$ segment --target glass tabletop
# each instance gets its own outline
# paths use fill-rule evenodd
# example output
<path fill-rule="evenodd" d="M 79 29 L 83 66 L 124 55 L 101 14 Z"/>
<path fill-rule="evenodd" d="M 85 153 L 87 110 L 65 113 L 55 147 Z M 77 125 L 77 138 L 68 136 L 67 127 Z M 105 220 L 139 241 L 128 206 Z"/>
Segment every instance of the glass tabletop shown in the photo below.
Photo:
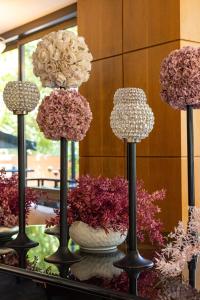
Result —
<path fill-rule="evenodd" d="M 140 274 L 133 271 L 127 272 L 124 270 L 114 267 L 113 263 L 121 258 L 125 255 L 123 251 L 119 250 L 113 253 L 107 254 L 88 254 L 80 252 L 79 246 L 69 240 L 69 248 L 72 252 L 76 252 L 84 259 L 69 266 L 63 265 L 56 265 L 45 262 L 44 259 L 56 251 L 59 244 L 58 237 L 45 233 L 45 226 L 41 225 L 27 226 L 27 234 L 32 239 L 40 243 L 38 246 L 27 251 L 16 252 L 5 247 L 4 241 L 1 242 L 0 249 L 0 271 L 11 272 L 23 276 L 27 276 L 33 279 L 40 280 L 44 282 L 57 284 L 64 287 L 69 287 L 83 291 L 89 291 L 94 294 L 104 297 L 108 296 L 114 299 L 148 299 L 153 300 L 178 299 L 182 300 L 187 299 L 200 299 L 200 292 L 197 291 L 200 286 L 200 279 L 198 282 L 199 264 L 193 272 L 193 276 L 196 276 L 196 289 L 191 287 L 187 281 L 188 271 L 184 270 L 184 280 L 182 275 L 174 278 L 170 278 L 162 277 L 160 273 L 154 268 L 141 272 Z M 147 258 L 153 258 L 155 252 L 151 249 L 142 250 Z"/>

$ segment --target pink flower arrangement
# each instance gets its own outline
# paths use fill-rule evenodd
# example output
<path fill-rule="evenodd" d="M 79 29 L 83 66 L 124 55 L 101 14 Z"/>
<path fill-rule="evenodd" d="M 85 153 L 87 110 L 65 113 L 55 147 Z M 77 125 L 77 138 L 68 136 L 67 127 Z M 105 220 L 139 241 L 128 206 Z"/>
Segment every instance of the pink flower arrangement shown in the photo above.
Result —
<path fill-rule="evenodd" d="M 156 260 L 156 267 L 164 276 L 171 277 L 175 277 L 181 274 L 185 267 L 187 263 L 191 261 L 193 257 L 200 253 L 200 243 L 199 239 L 200 233 L 200 208 L 195 207 L 190 209 L 190 220 L 187 226 L 182 222 L 179 222 L 177 227 L 175 227 L 174 232 L 171 232 L 168 236 L 168 242 L 157 257 Z"/>
<path fill-rule="evenodd" d="M 5 174 L 2 170 L 0 173 L 0 226 L 12 227 L 17 225 L 18 223 L 18 177 L 17 175 L 13 175 L 9 178 L 5 177 Z M 26 191 L 26 200 L 25 204 L 26 212 L 26 219 L 28 215 L 30 210 L 30 208 L 32 203 L 36 203 L 37 199 L 37 195 L 31 188 L 27 188 Z"/>
<path fill-rule="evenodd" d="M 78 186 L 70 191 L 68 195 L 68 223 L 71 224 L 76 221 L 81 221 L 89 225 L 94 228 L 104 228 L 106 232 L 109 229 L 124 232 L 128 229 L 128 182 L 124 178 L 118 177 L 113 178 L 113 179 L 101 177 L 93 178 L 95 177 L 83 176 L 78 180 Z M 137 234 L 140 241 L 144 241 L 148 237 L 152 243 L 157 242 L 159 245 L 163 244 L 163 237 L 161 232 L 162 224 L 160 220 L 156 216 L 160 211 L 159 207 L 154 203 L 158 200 L 163 200 L 165 196 L 165 191 L 161 190 L 150 194 L 145 190 L 142 181 L 137 181 L 137 188 L 138 210 L 138 220 Z M 48 226 L 54 225 L 59 223 L 59 211 L 57 211 L 57 217 L 50 219 L 47 223 Z"/>
<path fill-rule="evenodd" d="M 41 131 L 43 132 L 46 138 L 54 140 L 58 140 L 62 137 L 68 140 L 77 141 L 81 141 L 85 137 L 86 133 L 89 129 L 92 118 L 92 113 L 88 102 L 79 92 L 74 89 L 68 90 L 62 90 L 56 90 L 51 93 L 50 96 L 45 97 L 40 105 L 37 117 L 37 122 Z"/>
<path fill-rule="evenodd" d="M 200 48 L 196 48 L 189 46 L 176 50 L 172 51 L 161 63 L 160 75 L 161 89 L 161 95 L 162 99 L 176 109 L 180 109 L 185 110 L 187 105 L 191 105 L 194 108 L 200 108 Z"/>

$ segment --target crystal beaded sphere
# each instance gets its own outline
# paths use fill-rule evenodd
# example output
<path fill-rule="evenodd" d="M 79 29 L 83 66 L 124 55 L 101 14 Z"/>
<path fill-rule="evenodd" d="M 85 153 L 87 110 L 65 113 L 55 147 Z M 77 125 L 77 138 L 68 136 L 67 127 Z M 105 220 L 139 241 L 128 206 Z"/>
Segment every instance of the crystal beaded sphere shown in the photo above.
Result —
<path fill-rule="evenodd" d="M 151 109 L 147 103 L 147 99 L 145 94 L 143 90 L 138 88 L 120 88 L 115 92 L 114 99 L 114 107 L 110 117 L 110 124 L 114 134 L 121 139 L 125 139 L 129 142 L 139 142 L 143 139 L 147 137 L 152 130 L 154 125 L 154 115 Z"/>
<path fill-rule="evenodd" d="M 3 92 L 3 99 L 8 109 L 14 113 L 15 114 L 26 114 L 34 109 L 37 105 L 39 101 L 40 94 L 38 89 L 36 85 L 33 83 L 27 81 L 23 82 L 19 81 L 11 81 L 6 84 L 6 85 Z"/>

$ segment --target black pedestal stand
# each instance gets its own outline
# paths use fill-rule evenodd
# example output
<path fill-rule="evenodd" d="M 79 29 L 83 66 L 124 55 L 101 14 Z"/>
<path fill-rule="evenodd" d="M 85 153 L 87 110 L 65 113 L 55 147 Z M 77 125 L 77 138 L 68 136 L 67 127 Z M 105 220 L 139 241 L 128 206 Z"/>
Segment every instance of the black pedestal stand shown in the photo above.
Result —
<path fill-rule="evenodd" d="M 149 268 L 153 266 L 153 262 L 142 257 L 139 253 L 137 247 L 137 207 L 136 184 L 136 143 L 127 143 L 127 177 L 128 181 L 129 207 L 129 241 L 128 246 L 129 246 L 127 255 L 121 260 L 114 263 L 114 266 L 125 269 L 138 269 Z"/>
<path fill-rule="evenodd" d="M 195 197 L 194 176 L 194 147 L 193 126 L 193 110 L 192 106 L 187 106 L 187 151 L 188 171 L 188 203 L 189 207 L 194 207 L 195 205 Z M 189 284 L 193 287 L 195 287 L 195 282 L 196 282 L 195 278 L 196 268 L 197 257 L 193 257 L 191 261 L 188 263 L 189 277 Z M 189 220 L 190 218 L 190 212 L 189 214 Z"/>
<path fill-rule="evenodd" d="M 27 265 L 27 254 L 29 250 L 30 249 L 18 249 L 16 250 L 15 250 L 18 255 L 19 261 L 19 267 L 25 269 L 26 269 Z"/>
<path fill-rule="evenodd" d="M 138 280 L 139 277 L 141 272 L 136 270 L 134 271 L 135 270 L 130 270 L 126 273 L 128 273 L 129 281 L 129 292 L 131 295 L 138 296 L 138 288 L 137 284 Z"/>
<path fill-rule="evenodd" d="M 26 225 L 25 208 L 25 160 L 26 162 L 25 155 L 25 148 L 24 127 L 24 116 L 25 115 L 21 114 L 17 116 L 18 118 L 18 177 L 19 209 L 19 231 L 18 235 L 15 240 L 13 240 L 7 243 L 6 246 L 7 247 L 15 249 L 26 248 L 32 248 L 38 246 L 38 243 L 31 240 L 30 240 L 26 234 L 25 229 Z"/>
<path fill-rule="evenodd" d="M 61 175 L 60 184 L 60 240 L 59 238 L 60 244 L 58 250 L 52 255 L 44 259 L 48 262 L 56 264 L 68 264 L 76 262 L 81 260 L 81 258 L 74 254 L 69 251 L 67 243 L 68 241 L 68 235 L 67 214 L 67 155 L 68 151 L 67 142 L 65 138 L 61 138 L 60 145 L 60 177 Z"/>
<path fill-rule="evenodd" d="M 187 106 L 187 150 L 188 170 L 188 204 L 190 207 L 195 206 L 195 196 L 194 177 L 194 146 L 193 127 L 193 109 L 191 106 Z"/>

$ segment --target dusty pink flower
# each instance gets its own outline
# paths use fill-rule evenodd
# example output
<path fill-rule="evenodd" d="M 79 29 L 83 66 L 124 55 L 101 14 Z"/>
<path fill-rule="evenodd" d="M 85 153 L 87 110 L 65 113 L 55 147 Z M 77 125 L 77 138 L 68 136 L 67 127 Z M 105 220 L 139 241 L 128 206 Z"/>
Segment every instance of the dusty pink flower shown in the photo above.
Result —
<path fill-rule="evenodd" d="M 92 118 L 92 113 L 89 104 L 85 98 L 77 91 L 75 89 L 71 90 L 56 90 L 51 93 L 50 96 L 45 97 L 40 105 L 37 117 L 37 122 L 41 131 L 43 132 L 46 138 L 54 140 L 58 140 L 62 137 L 68 140 L 77 141 L 81 141 L 85 137 L 86 133 L 89 129 Z"/>
<path fill-rule="evenodd" d="M 4 226 L 11 227 L 16 226 L 18 223 L 18 176 L 14 175 L 9 178 L 5 177 L 5 173 L 2 171 L 0 171 L 0 226 Z M 32 203 L 36 203 L 37 201 L 37 194 L 30 188 L 26 188 L 26 200 L 25 204 L 26 212 L 26 219 L 27 217 Z"/>
<path fill-rule="evenodd" d="M 168 242 L 156 259 L 156 268 L 165 276 L 175 277 L 181 273 L 185 267 L 187 263 L 191 261 L 192 258 L 200 253 L 200 243 L 199 239 L 200 231 L 200 208 L 195 207 L 190 209 L 190 221 L 186 227 L 181 220 L 176 228 L 175 226 L 174 232 L 171 232 L 168 237 Z"/>
<path fill-rule="evenodd" d="M 106 230 L 110 229 L 125 232 L 128 228 L 128 181 L 121 177 L 107 178 L 99 176 L 98 178 L 88 176 L 82 176 L 78 181 L 78 186 L 69 192 L 68 197 L 68 223 L 71 224 L 76 221 L 81 221 L 95 228 L 101 227 Z M 144 188 L 143 181 L 137 181 L 138 214 L 137 234 L 140 241 L 144 241 L 147 237 L 153 243 L 163 244 L 163 237 L 161 231 L 162 227 L 162 223 L 157 217 L 157 215 L 160 211 L 159 207 L 154 203 L 165 198 L 165 194 L 164 190 L 159 191 L 149 194 Z M 59 211 L 57 211 L 57 217 L 50 219 L 47 223 L 48 226 L 58 224 L 59 220 Z"/>
<path fill-rule="evenodd" d="M 200 48 L 196 48 L 189 46 L 176 50 L 172 51 L 161 63 L 160 75 L 161 91 L 161 95 L 162 99 L 168 103 L 176 109 L 180 109 L 185 110 L 187 105 L 190 105 L 194 108 L 200 108 Z"/>

